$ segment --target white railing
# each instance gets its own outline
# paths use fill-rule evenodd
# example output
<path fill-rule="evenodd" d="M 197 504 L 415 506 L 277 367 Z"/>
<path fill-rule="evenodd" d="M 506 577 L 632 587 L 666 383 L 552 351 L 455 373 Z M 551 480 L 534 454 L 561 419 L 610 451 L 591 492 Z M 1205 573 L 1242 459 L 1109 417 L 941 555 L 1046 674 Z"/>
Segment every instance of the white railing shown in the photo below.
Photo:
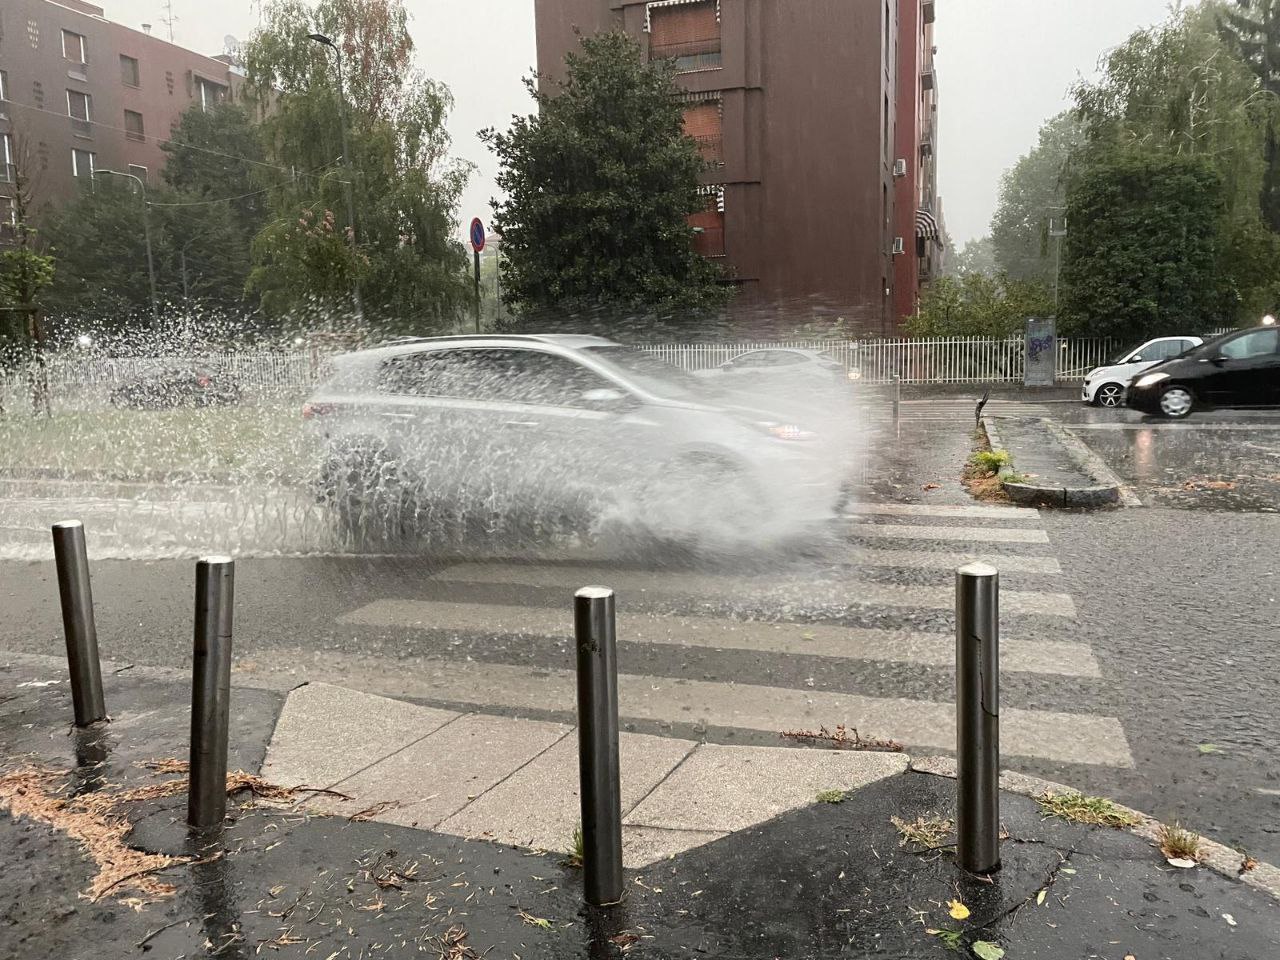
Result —
<path fill-rule="evenodd" d="M 689 371 L 708 370 L 751 350 L 784 347 L 821 351 L 843 364 L 856 380 L 869 384 L 890 383 L 896 374 L 907 384 L 1020 383 L 1024 375 L 1024 349 L 1022 337 L 998 338 L 937 338 L 853 340 L 791 340 L 785 341 L 640 344 L 641 348 Z M 304 394 L 329 372 L 328 354 L 315 350 L 249 350 L 173 354 L 158 358 L 113 358 L 72 353 L 51 356 L 46 363 L 50 397 L 62 409 L 90 408 L 107 403 L 113 388 L 145 372 L 165 367 L 202 367 L 230 374 L 250 399 Z M 1111 362 L 1127 344 L 1110 338 L 1062 338 L 1057 345 L 1057 379 L 1061 382 L 1080 380 L 1089 369 Z M 0 404 L 10 412 L 29 407 L 28 373 L 26 369 L 0 368 Z"/>

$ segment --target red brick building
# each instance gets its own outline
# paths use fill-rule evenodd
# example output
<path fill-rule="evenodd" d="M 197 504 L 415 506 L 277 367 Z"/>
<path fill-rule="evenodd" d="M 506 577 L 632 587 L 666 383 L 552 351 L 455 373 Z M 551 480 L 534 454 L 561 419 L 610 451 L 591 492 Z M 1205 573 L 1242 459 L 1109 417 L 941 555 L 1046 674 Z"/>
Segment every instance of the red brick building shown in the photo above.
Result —
<path fill-rule="evenodd" d="M 921 182 L 915 150 L 904 159 L 901 144 L 921 141 L 918 111 L 903 109 L 902 96 L 917 98 L 925 6 L 933 17 L 931 0 L 535 0 L 539 75 L 551 81 L 563 78 L 564 56 L 578 45 L 577 34 L 621 28 L 639 40 L 649 59 L 673 58 L 687 99 L 686 128 L 712 166 L 704 176 L 708 207 L 692 218 L 699 251 L 722 262 L 741 292 L 737 302 L 746 316 L 785 322 L 841 317 L 867 332 L 891 332 L 900 316 L 899 303 L 914 303 L 918 273 L 900 271 L 898 261 L 917 252 L 915 193 Z M 902 21 L 909 21 L 901 43 L 918 51 L 913 58 L 900 55 Z M 901 17 L 899 7 L 914 7 L 914 19 Z"/>
<path fill-rule="evenodd" d="M 184 49 L 144 31 L 108 21 L 102 8 L 79 0 L 1 0 L 0 5 L 0 228 L 13 222 L 12 183 L 16 163 L 23 163 L 33 185 L 36 207 L 63 202 L 95 169 L 130 173 L 155 183 L 166 156 L 159 145 L 170 136 L 183 111 L 195 105 L 208 106 L 230 95 L 241 80 L 227 57 L 207 57 Z"/>
<path fill-rule="evenodd" d="M 896 136 L 897 173 L 895 187 L 895 236 L 903 239 L 902 252 L 894 256 L 894 313 L 900 320 L 916 312 L 922 287 L 940 271 L 943 247 L 941 201 L 937 194 L 935 154 L 938 100 L 937 78 L 933 60 L 934 0 L 899 0 L 898 88 Z"/>

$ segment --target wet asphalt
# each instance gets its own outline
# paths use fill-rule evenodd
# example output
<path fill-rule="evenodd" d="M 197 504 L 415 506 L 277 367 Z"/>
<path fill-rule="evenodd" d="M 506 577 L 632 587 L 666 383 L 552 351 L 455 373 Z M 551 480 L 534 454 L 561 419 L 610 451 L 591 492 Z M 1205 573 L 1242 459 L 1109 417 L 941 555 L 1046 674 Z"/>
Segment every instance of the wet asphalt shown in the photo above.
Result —
<path fill-rule="evenodd" d="M 1043 411 L 1076 431 L 1142 499 L 1144 507 L 1086 512 L 1041 512 L 1050 548 L 1003 545 L 1002 555 L 1054 555 L 1063 566 L 1061 576 L 1020 575 L 1017 589 L 1066 591 L 1079 609 L 1075 620 L 1029 616 L 1016 622 L 1020 637 L 1087 643 L 1102 666 L 1101 680 L 1025 673 L 1005 677 L 1003 705 L 1118 717 L 1136 763 L 1129 769 L 1020 760 L 1020 769 L 1115 797 L 1165 820 L 1176 819 L 1271 862 L 1280 862 L 1280 761 L 1274 739 L 1280 723 L 1277 599 L 1280 595 L 1280 415 L 1202 413 L 1181 424 L 1154 423 L 1128 411 L 1085 409 L 1074 403 L 1042 402 Z M 565 602 L 563 591 L 499 583 L 439 584 L 429 578 L 458 557 L 321 556 L 244 558 L 237 583 L 237 669 L 308 677 L 312 663 L 361 659 L 394 674 L 416 655 L 518 666 L 535 672 L 565 665 L 569 641 L 526 637 L 498 627 L 484 636 L 405 628 L 356 629 L 338 620 L 355 607 L 388 597 L 469 602 L 506 610 Z M 906 585 L 947 586 L 947 569 L 905 569 L 848 559 L 849 541 L 835 529 L 767 553 L 702 562 L 664 555 L 633 558 L 621 566 L 741 578 L 746 586 L 694 603 L 637 596 L 634 609 L 660 613 L 836 620 L 847 626 L 884 626 L 944 634 L 952 628 L 947 611 L 847 609 L 820 587 L 833 572 L 856 569 L 861 578 Z M 655 647 L 634 652 L 625 669 L 656 676 L 745 683 L 947 702 L 953 697 L 953 670 L 878 663 L 855 666 L 825 658 Z M 192 565 L 189 559 L 103 560 L 93 569 L 103 655 L 119 661 L 182 667 L 189 663 Z M 898 502 L 970 503 L 956 477 L 973 442 L 969 415 L 926 417 L 925 406 L 911 406 L 898 432 L 879 422 L 860 486 L 868 499 Z M 62 644 L 52 566 L 46 561 L 0 562 L 0 649 L 59 655 Z M 637 724 L 635 729 L 736 742 L 778 742 L 747 731 L 676 724 Z M 780 597 L 755 590 L 767 577 L 813 579 L 814 589 Z M 921 549 L 954 549 L 957 544 L 920 542 Z"/>

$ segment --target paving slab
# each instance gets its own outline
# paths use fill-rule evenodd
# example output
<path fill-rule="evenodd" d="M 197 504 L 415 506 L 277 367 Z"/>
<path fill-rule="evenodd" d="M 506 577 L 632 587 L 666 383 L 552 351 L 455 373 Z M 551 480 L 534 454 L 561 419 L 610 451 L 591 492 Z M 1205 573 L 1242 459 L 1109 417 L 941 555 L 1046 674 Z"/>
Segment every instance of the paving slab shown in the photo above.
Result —
<path fill-rule="evenodd" d="M 382 822 L 432 829 L 534 759 L 572 731 L 572 727 L 560 724 L 474 714 L 468 714 L 333 786 L 351 800 L 320 799 L 319 806 L 327 812 L 349 815 L 383 805 L 373 818 Z M 512 810 L 508 816 L 519 816 L 519 810 Z"/>
<path fill-rule="evenodd" d="M 638 869 L 719 840 L 730 835 L 726 832 L 687 830 L 677 830 L 628 824 L 623 827 L 623 863 L 625 868 Z"/>
<path fill-rule="evenodd" d="M 439 825 L 442 832 L 468 837 L 495 840 L 535 849 L 566 850 L 581 819 L 580 809 L 578 763 L 578 737 L 575 731 Z M 698 746 L 692 741 L 623 732 L 619 739 L 622 805 L 624 816 L 660 783 Z"/>
<path fill-rule="evenodd" d="M 286 786 L 306 785 L 327 788 L 458 718 L 461 714 L 363 693 L 324 683 L 311 683 L 290 691 L 269 746 L 261 774 L 271 781 Z"/>
<path fill-rule="evenodd" d="M 812 804 L 818 793 L 828 790 L 853 790 L 907 770 L 908 758 L 902 754 L 761 747 L 740 747 L 703 744 L 671 775 L 624 819 L 629 824 L 684 830 L 727 832 L 748 828 L 787 811 Z"/>

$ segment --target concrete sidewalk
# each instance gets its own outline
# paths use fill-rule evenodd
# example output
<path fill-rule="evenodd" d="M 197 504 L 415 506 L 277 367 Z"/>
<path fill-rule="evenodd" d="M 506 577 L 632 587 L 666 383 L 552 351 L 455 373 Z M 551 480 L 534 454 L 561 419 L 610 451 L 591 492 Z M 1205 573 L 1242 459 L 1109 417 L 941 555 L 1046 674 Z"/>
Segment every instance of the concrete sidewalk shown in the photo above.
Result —
<path fill-rule="evenodd" d="M 322 684 L 308 684 L 290 692 L 269 746 L 262 775 L 285 788 L 302 785 L 344 793 L 350 800 L 322 795 L 303 801 L 308 810 L 347 817 L 359 814 L 377 821 L 549 851 L 570 851 L 579 817 L 577 729 L 563 724 L 435 709 Z M 620 737 L 624 827 L 624 863 L 639 868 L 813 803 L 820 792 L 855 790 L 907 769 L 905 754 L 718 745 L 624 732 Z"/>

